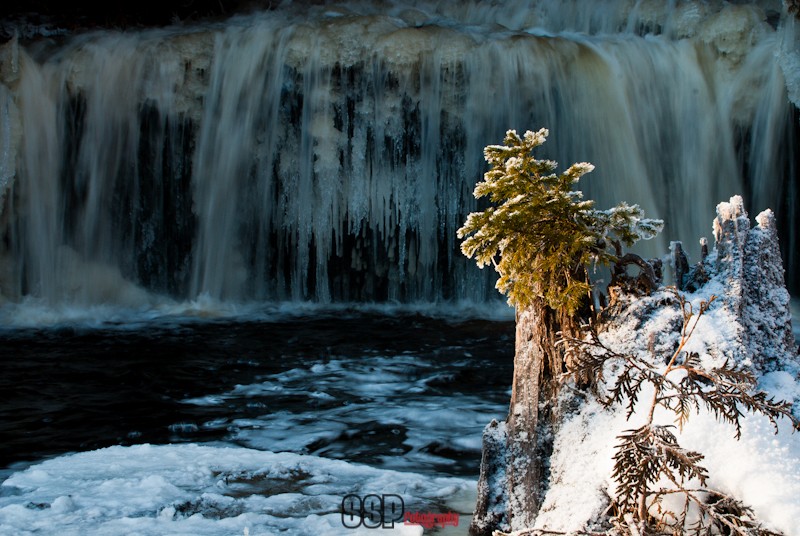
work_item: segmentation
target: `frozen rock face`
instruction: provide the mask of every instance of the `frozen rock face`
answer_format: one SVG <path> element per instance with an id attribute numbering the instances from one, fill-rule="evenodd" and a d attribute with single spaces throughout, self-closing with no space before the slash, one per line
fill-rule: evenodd
<path id="1" fill-rule="evenodd" d="M 4 86 L 0 84 L 0 217 L 2 217 L 6 195 L 16 174 L 16 156 L 19 143 L 19 132 L 18 128 L 19 122 L 18 112 L 10 91 Z"/>
<path id="2" fill-rule="evenodd" d="M 789 97 L 796 107 L 800 107 L 800 33 L 798 30 L 798 22 L 797 18 L 791 18 L 787 17 L 785 24 L 782 29 L 780 36 L 779 61 L 786 80 L 787 89 Z"/>
<path id="3" fill-rule="evenodd" d="M 8 86 L 16 81 L 19 76 L 19 49 L 17 40 L 13 39 L 0 47 L 0 222 L 3 215 L 6 195 L 16 174 L 16 161 L 20 143 L 21 132 L 19 112 L 15 103 L 13 92 Z"/>

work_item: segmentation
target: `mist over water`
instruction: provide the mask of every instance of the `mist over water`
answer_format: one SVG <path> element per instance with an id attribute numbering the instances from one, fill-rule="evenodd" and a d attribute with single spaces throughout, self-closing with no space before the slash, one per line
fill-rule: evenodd
<path id="1" fill-rule="evenodd" d="M 578 160 L 597 165 L 580 187 L 603 208 L 621 201 L 640 204 L 648 215 L 668 222 L 662 238 L 641 248 L 642 254 L 663 256 L 670 240 L 682 239 L 694 253 L 696 240 L 709 233 L 715 204 L 743 192 L 754 213 L 771 206 L 779 215 L 787 258 L 795 263 L 794 117 L 776 55 L 783 28 L 777 14 L 749 6 L 621 1 L 584 4 L 566 2 L 512 3 L 491 7 L 483 3 L 343 3 L 326 6 L 288 4 L 279 9 L 212 24 L 130 32 L 99 31 L 54 42 L 5 45 L 4 83 L 0 88 L 0 183 L 5 192 L 1 219 L 6 239 L 0 261 L 0 290 L 7 299 L 82 306 L 105 304 L 139 308 L 202 299 L 224 302 L 484 303 L 498 300 L 490 270 L 479 271 L 459 253 L 456 230 L 476 205 L 471 191 L 485 170 L 483 146 L 501 141 L 505 131 L 550 128 L 551 136 L 541 153 L 566 167 Z"/>

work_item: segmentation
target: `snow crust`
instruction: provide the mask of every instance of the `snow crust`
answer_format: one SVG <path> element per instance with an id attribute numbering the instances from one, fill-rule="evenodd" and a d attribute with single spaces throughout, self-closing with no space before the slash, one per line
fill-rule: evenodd
<path id="1" fill-rule="evenodd" d="M 371 534 L 369 529 L 345 530 L 341 517 L 341 501 L 346 494 L 384 493 L 401 495 L 407 511 L 468 513 L 474 499 L 474 482 L 468 479 L 435 477 L 384 470 L 311 456 L 189 444 L 187 445 L 114 447 L 52 459 L 16 473 L 0 485 L 0 533 L 17 535 L 56 533 L 66 536 L 135 534 L 143 536 L 171 534 L 183 534 L 199 536 L 247 534 L 252 536 L 277 533 L 334 535 L 341 534 Z M 381 534 L 422 535 L 422 526 L 400 524 L 392 530 L 383 530 Z"/>

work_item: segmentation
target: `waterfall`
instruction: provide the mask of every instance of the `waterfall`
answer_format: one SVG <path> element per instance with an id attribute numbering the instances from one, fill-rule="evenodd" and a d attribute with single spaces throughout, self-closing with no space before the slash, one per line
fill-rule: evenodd
<path id="1" fill-rule="evenodd" d="M 783 28 L 772 13 L 755 6 L 700 2 L 551 2 L 461 2 L 294 4 L 221 22 L 128 32 L 96 31 L 53 42 L 7 43 L 0 54 L 0 229 L 0 294 L 15 301 L 31 295 L 51 303 L 146 305 L 164 298 L 190 300 L 204 295 L 222 301 L 415 302 L 481 302 L 496 299 L 492 276 L 461 256 L 455 234 L 468 212 L 478 208 L 471 191 L 485 169 L 481 149 L 501 140 L 505 131 L 550 128 L 551 137 L 541 153 L 566 167 L 576 161 L 591 161 L 597 168 L 580 186 L 601 208 L 625 200 L 668 222 L 661 238 L 641 251 L 661 256 L 672 239 L 693 243 L 708 233 L 716 202 L 742 192 L 755 211 L 771 206 L 783 224 L 786 255 L 796 264 L 795 118 L 776 53 Z"/>

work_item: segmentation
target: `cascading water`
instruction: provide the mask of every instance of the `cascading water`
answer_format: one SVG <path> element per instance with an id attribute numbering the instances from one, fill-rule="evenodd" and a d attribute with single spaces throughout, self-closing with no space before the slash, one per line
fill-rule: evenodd
<path id="1" fill-rule="evenodd" d="M 646 253 L 662 255 L 669 240 L 692 242 L 706 233 L 716 203 L 742 191 L 756 210 L 771 206 L 784 224 L 784 245 L 791 265 L 795 265 L 795 187 L 793 110 L 776 54 L 783 26 L 774 29 L 764 18 L 774 14 L 755 6 L 702 2 L 619 2 L 573 2 L 456 3 L 292 5 L 215 24 L 124 33 L 104 31 L 77 36 L 60 43 L 6 44 L 0 66 L 0 183 L 5 195 L 0 218 L 5 238 L 0 259 L 0 293 L 11 300 L 33 295 L 51 303 L 149 305 L 163 296 L 185 300 L 205 296 L 229 302 L 286 300 L 393 302 L 485 301 L 496 298 L 490 271 L 481 272 L 459 254 L 456 230 L 476 204 L 470 193 L 483 171 L 482 148 L 500 141 L 506 129 L 551 129 L 543 155 L 567 165 L 588 160 L 597 166 L 581 187 L 603 207 L 626 200 L 667 221 L 666 232 Z"/>

